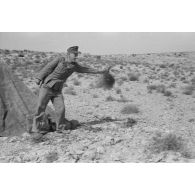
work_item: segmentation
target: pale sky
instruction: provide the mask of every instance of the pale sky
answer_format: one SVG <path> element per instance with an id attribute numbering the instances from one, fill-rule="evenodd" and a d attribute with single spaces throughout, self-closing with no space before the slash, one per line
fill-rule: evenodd
<path id="1" fill-rule="evenodd" d="M 155 33 L 157 32 L 151 33 L 152 32 L 147 33 L 125 32 L 124 33 L 118 32 L 67 32 L 20 32 L 17 33 L 13 32 L 0 32 L 0 49 L 13 49 L 24 50 L 24 49 L 40 51 L 50 51 L 61 52 L 66 51 L 67 48 L 71 46 L 78 45 L 81 52 L 85 53 L 86 52 L 93 54 L 118 54 L 141 53 L 158 52 L 181 51 L 195 51 L 195 33 Z"/>

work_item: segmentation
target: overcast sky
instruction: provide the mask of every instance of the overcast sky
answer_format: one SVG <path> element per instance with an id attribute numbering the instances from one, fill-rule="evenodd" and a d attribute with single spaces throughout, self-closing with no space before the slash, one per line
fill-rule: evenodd
<path id="1" fill-rule="evenodd" d="M 45 33 L 43 32 L 38 32 L 16 33 L 12 32 L 8 33 L 4 32 L 0 32 L 0 49 L 25 49 L 41 51 L 57 51 L 61 52 L 66 50 L 69 46 L 78 45 L 80 48 L 81 52 L 88 52 L 92 54 L 113 54 L 142 53 L 157 52 L 180 51 L 195 51 L 195 33 L 134 33 L 106 32 L 96 32 L 98 33 L 82 32 L 66 33 L 62 32 L 58 33 L 50 32 Z"/>

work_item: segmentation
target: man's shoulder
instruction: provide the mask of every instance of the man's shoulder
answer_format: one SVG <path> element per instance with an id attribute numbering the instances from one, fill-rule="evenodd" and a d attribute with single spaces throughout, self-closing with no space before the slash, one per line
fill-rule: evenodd
<path id="1" fill-rule="evenodd" d="M 66 62 L 66 58 L 62 56 L 58 56 L 54 58 L 56 61 L 62 62 Z"/>

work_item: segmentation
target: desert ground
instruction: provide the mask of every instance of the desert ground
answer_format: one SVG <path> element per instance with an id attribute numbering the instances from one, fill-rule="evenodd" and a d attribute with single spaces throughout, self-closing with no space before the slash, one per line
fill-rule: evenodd
<path id="1" fill-rule="evenodd" d="M 165 162 L 195 162 L 195 52 L 171 52 L 167 53 L 158 53 L 119 55 L 107 55 L 97 56 L 88 54 L 84 54 L 79 58 L 80 65 L 93 67 L 97 69 L 102 70 L 111 65 L 113 66 L 110 72 L 114 77 L 116 81 L 114 87 L 109 90 L 104 89 L 97 86 L 100 75 L 95 75 L 75 73 L 70 77 L 64 86 L 63 91 L 66 108 L 66 117 L 69 119 L 75 119 L 85 124 L 75 130 L 68 130 L 63 133 L 52 132 L 47 134 L 38 142 L 32 141 L 30 135 L 26 132 L 20 136 L 8 137 L 0 137 L 0 162 L 17 162 L 21 163 L 32 162 L 75 162 L 80 163 L 84 162 L 97 163 L 119 162 L 123 163 L 136 162 L 146 163 Z M 25 50 L 21 51 L 15 50 L 0 50 L 0 60 L 6 63 L 19 78 L 36 94 L 38 94 L 38 88 L 34 81 L 34 75 L 52 59 L 57 56 L 64 53 L 42 52 Z"/>

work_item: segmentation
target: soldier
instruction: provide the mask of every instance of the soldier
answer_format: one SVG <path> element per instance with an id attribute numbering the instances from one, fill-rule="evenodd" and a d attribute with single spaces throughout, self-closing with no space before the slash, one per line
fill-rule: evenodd
<path id="1" fill-rule="evenodd" d="M 68 129 L 65 127 L 71 124 L 70 123 L 65 117 L 65 110 L 64 99 L 62 93 L 63 84 L 65 83 L 67 79 L 72 73 L 76 72 L 80 73 L 103 74 L 108 70 L 100 71 L 91 68 L 85 67 L 82 66 L 77 63 L 78 54 L 82 53 L 78 51 L 78 46 L 74 46 L 69 48 L 68 47 L 66 59 L 65 57 L 58 57 L 54 59 L 54 60 L 50 62 L 40 71 L 36 77 L 36 85 L 40 85 L 40 89 L 37 108 L 34 118 L 32 132 L 39 132 L 38 125 L 39 118 L 41 117 L 41 114 L 45 112 L 48 103 L 50 99 L 54 106 L 56 114 L 56 131 L 63 131 L 64 129 Z"/>

